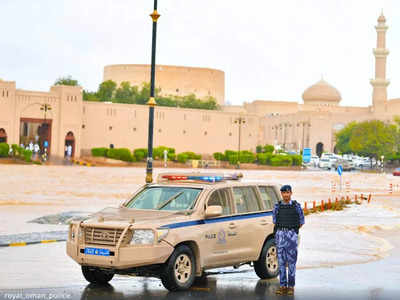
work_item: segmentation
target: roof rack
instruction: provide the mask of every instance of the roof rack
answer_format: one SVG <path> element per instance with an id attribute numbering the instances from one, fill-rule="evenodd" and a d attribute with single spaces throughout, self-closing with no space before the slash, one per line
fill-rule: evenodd
<path id="1" fill-rule="evenodd" d="M 158 175 L 157 180 L 158 183 L 175 181 L 184 182 L 191 182 L 212 183 L 216 183 L 225 181 L 230 180 L 239 180 L 243 177 L 243 173 L 226 174 L 222 174 L 200 173 L 162 173 Z"/>

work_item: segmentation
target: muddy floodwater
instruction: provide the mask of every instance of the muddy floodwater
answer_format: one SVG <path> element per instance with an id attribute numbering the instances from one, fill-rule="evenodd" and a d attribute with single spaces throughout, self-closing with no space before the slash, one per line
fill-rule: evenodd
<path id="1" fill-rule="evenodd" d="M 351 265 L 357 270 L 359 284 L 381 285 L 399 283 L 400 279 L 398 266 L 391 266 L 394 253 L 399 253 L 400 219 L 400 193 L 389 194 L 389 185 L 400 186 L 400 179 L 389 174 L 379 174 L 355 172 L 344 173 L 341 179 L 336 172 L 320 171 L 281 171 L 241 170 L 244 181 L 269 182 L 273 184 L 291 184 L 293 189 L 293 198 L 310 206 L 313 202 L 343 196 L 372 195 L 370 203 L 364 200 L 361 205 L 351 205 L 343 211 L 330 211 L 306 216 L 306 223 L 301 232 L 298 265 L 299 274 L 304 274 L 298 281 L 308 286 L 325 284 L 333 288 L 333 283 L 339 284 L 341 277 L 340 272 L 330 270 L 343 267 L 345 276 L 351 277 Z M 89 214 L 109 206 L 116 206 L 126 199 L 144 183 L 145 173 L 144 168 L 62 166 L 8 165 L 0 165 L 0 238 L 10 236 L 25 238 L 48 232 L 66 232 L 67 225 L 55 222 L 48 224 L 31 223 L 32 220 L 46 216 L 64 216 L 69 213 Z M 67 286 L 77 284 L 86 284 L 80 273 L 78 266 L 65 254 L 65 243 L 61 242 L 53 245 L 36 245 L 17 248 L 11 247 L 0 248 L 0 259 L 2 267 L 0 271 L 0 289 L 37 288 Z M 154 179 L 161 172 L 200 172 L 229 173 L 236 172 L 231 170 L 169 169 L 154 169 Z M 239 269 L 244 272 L 230 277 L 237 277 L 256 282 L 257 278 L 248 266 Z M 375 279 L 362 278 L 362 271 L 369 266 L 373 268 L 383 268 Z M 51 264 L 42 251 L 51 251 Z M 332 185 L 336 185 L 336 194 L 332 193 Z M 318 274 L 319 280 L 312 279 L 313 274 Z M 54 271 L 40 273 L 43 268 Z M 116 282 L 125 282 L 121 276 Z M 340 182 L 342 182 L 342 190 L 340 194 Z M 53 276 L 59 274 L 63 270 L 62 276 Z"/>

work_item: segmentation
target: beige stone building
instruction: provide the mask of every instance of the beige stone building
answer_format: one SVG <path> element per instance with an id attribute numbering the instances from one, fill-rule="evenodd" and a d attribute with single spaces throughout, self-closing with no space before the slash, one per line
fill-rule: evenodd
<path id="1" fill-rule="evenodd" d="M 164 95 L 185 95 L 193 93 L 200 97 L 213 96 L 223 108 L 217 111 L 163 107 L 155 107 L 154 146 L 164 145 L 176 148 L 176 152 L 189 151 L 206 154 L 229 149 L 238 150 L 240 135 L 240 148 L 254 151 L 258 144 L 273 144 L 287 150 L 297 151 L 305 147 L 311 147 L 314 153 L 325 151 L 335 151 L 335 133 L 351 121 L 378 119 L 391 122 L 394 115 L 400 115 L 400 98 L 387 100 L 386 58 L 389 53 L 384 42 L 387 29 L 385 17 L 381 15 L 376 26 L 377 36 L 377 47 L 373 51 L 375 58 L 375 78 L 370 81 L 373 91 L 372 104 L 367 107 L 346 107 L 340 105 L 341 97 L 340 92 L 323 80 L 306 89 L 302 95 L 303 103 L 280 101 L 256 100 L 241 106 L 225 106 L 224 75 L 222 71 L 210 69 L 169 66 L 157 66 L 156 85 Z M 10 144 L 38 144 L 42 150 L 46 144 L 48 151 L 53 157 L 63 157 L 66 153 L 67 146 L 71 145 L 73 156 L 77 157 L 95 147 L 108 147 L 111 143 L 116 147 L 126 147 L 130 149 L 147 148 L 148 122 L 148 107 L 141 105 L 119 104 L 82 101 L 82 87 L 58 86 L 51 87 L 49 92 L 37 92 L 17 89 L 15 81 L 0 81 L 0 142 L 4 141 Z M 149 81 L 149 65 L 111 65 L 104 68 L 104 80 L 112 79 L 118 83 L 128 81 L 136 86 Z M 245 121 L 239 125 L 238 117 Z"/>

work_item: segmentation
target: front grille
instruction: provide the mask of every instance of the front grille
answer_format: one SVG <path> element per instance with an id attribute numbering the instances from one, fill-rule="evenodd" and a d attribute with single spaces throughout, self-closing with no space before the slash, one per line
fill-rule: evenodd
<path id="1" fill-rule="evenodd" d="M 96 244 L 105 245 L 116 246 L 120 237 L 123 231 L 123 229 L 100 228 L 94 227 L 87 227 L 84 229 L 85 243 L 88 244 Z M 122 242 L 124 243 L 127 238 L 126 234 Z"/>

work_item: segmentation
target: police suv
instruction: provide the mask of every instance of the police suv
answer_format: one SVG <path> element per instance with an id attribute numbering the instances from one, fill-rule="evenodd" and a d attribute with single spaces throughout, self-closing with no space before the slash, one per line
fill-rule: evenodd
<path id="1" fill-rule="evenodd" d="M 164 173 L 159 175 L 156 183 L 143 185 L 132 197 L 116 208 L 107 208 L 93 215 L 85 221 L 71 223 L 66 248 L 67 254 L 80 265 L 85 279 L 92 283 L 105 284 L 111 280 L 115 274 L 159 277 L 166 288 L 171 291 L 188 289 L 193 283 L 195 278 L 203 275 L 203 271 L 213 268 L 232 266 L 237 267 L 244 264 L 253 265 L 257 275 L 263 279 L 276 277 L 278 273 L 277 253 L 273 233 L 272 212 L 274 204 L 281 199 L 278 187 L 267 183 L 246 183 L 239 181 L 240 175 L 203 174 L 199 173 L 179 174 Z"/>

